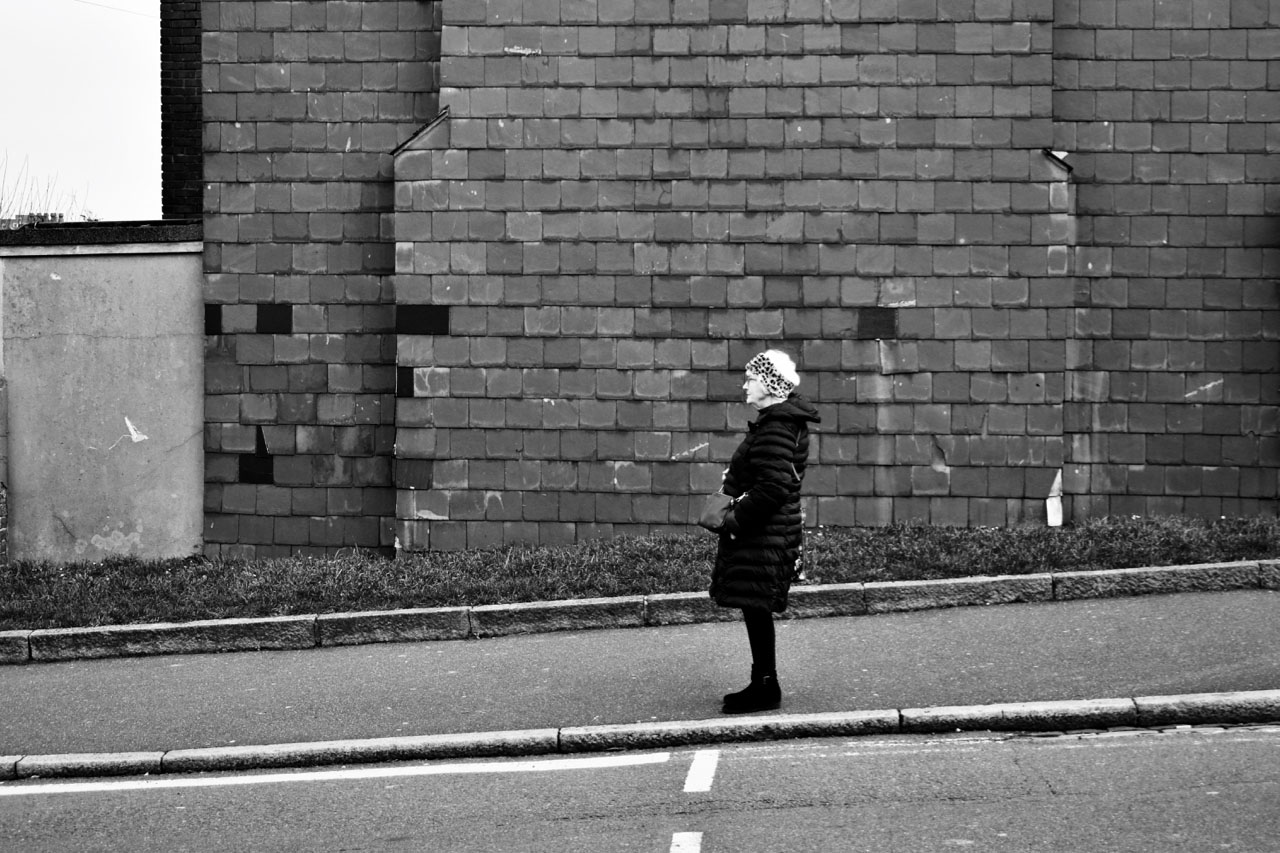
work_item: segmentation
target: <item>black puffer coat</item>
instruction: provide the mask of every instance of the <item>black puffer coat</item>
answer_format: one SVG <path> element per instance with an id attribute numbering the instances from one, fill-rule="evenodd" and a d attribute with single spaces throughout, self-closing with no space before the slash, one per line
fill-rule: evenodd
<path id="1" fill-rule="evenodd" d="M 794 391 L 786 400 L 763 409 L 732 457 L 722 486 L 726 495 L 742 497 L 733 507 L 720 534 L 719 545 L 712 574 L 710 595 L 720 606 L 738 608 L 766 608 L 775 612 L 784 612 L 802 540 L 800 490 L 809 451 L 809 424 L 821 421 L 814 405 Z"/>

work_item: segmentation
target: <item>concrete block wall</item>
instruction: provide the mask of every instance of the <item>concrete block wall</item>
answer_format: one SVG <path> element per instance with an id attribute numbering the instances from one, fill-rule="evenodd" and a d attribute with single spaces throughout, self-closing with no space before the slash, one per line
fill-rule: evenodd
<path id="1" fill-rule="evenodd" d="M 1054 39 L 1055 148 L 1071 152 L 1079 238 L 1065 425 L 1069 444 L 1066 482 L 1077 515 L 1186 513 L 1210 517 L 1275 511 L 1280 463 L 1280 342 L 1280 221 L 1280 4 L 1265 0 L 1057 0 Z"/>
<path id="2" fill-rule="evenodd" d="M 1044 499 L 1063 463 L 1067 336 L 1073 313 L 1071 199 L 1062 169 L 1041 152 L 1053 143 L 1053 2 L 954 0 L 732 0 L 472 3 L 445 0 L 440 97 L 449 114 L 410 142 L 396 157 L 397 443 L 397 543 L 406 549 L 479 547 L 507 542 L 564 542 L 589 536 L 686 530 L 701 494 L 713 488 L 751 413 L 741 403 L 741 367 L 756 350 L 775 345 L 793 352 L 824 419 L 806 489 L 810 524 L 863 525 L 902 521 L 997 525 L 1044 518 Z"/>
<path id="3" fill-rule="evenodd" d="M 259 557 L 290 553 L 318 553 L 353 547 L 389 549 L 392 543 L 395 364 L 391 152 L 438 112 L 439 6 L 427 0 L 347 2 L 207 2 L 202 2 L 206 342 L 206 550 L 212 554 Z"/>

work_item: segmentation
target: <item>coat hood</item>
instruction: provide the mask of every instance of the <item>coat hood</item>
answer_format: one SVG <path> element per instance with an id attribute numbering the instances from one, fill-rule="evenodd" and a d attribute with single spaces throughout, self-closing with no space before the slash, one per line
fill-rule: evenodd
<path id="1" fill-rule="evenodd" d="M 821 419 L 814 404 L 801 394 L 797 392 L 793 392 L 787 399 L 761 410 L 757 422 L 773 418 L 788 419 L 803 423 L 820 423 Z"/>

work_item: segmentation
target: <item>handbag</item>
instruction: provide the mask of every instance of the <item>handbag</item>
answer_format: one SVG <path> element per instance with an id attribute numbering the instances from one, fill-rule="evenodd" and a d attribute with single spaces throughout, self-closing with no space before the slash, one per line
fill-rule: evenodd
<path id="1" fill-rule="evenodd" d="M 707 497 L 697 521 L 698 525 L 713 532 L 720 532 L 724 525 L 727 515 L 738 499 L 727 495 L 722 491 L 718 490 Z"/>
<path id="2" fill-rule="evenodd" d="M 728 514 L 736 503 L 743 496 L 731 497 L 718 490 L 706 498 L 697 521 L 698 525 L 712 532 L 719 533 L 722 529 Z M 803 543 L 801 549 L 801 558 L 797 560 L 795 573 L 799 576 L 803 575 L 802 563 L 803 559 Z M 790 465 L 793 476 L 799 486 L 803 481 L 792 461 Z M 796 450 L 798 451 L 800 437 L 797 433 L 796 440 Z"/>

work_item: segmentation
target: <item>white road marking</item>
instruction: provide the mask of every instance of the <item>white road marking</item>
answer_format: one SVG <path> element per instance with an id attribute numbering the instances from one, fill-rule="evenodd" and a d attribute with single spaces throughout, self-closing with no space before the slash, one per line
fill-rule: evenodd
<path id="1" fill-rule="evenodd" d="M 702 833 L 698 832 L 680 832 L 673 835 L 670 853 L 700 853 L 702 838 Z"/>
<path id="2" fill-rule="evenodd" d="M 720 750 L 700 750 L 695 753 L 686 781 L 684 789 L 685 792 L 710 792 L 717 768 Z"/>
<path id="3" fill-rule="evenodd" d="M 0 797 L 82 793 L 100 793 L 142 790 L 254 785 L 278 783 L 344 781 L 446 775 L 469 775 L 602 769 L 658 764 L 669 761 L 670 752 L 648 754 L 538 760 L 461 763 L 345 769 L 322 771 L 172 779 L 156 778 L 122 781 L 34 784 L 8 783 L 0 785 Z"/>

